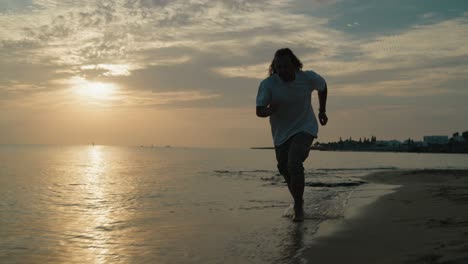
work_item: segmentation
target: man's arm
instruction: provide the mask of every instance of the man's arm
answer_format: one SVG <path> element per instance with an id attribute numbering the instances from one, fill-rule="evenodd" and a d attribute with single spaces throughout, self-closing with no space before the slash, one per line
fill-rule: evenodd
<path id="1" fill-rule="evenodd" d="M 257 106 L 256 109 L 256 115 L 263 118 L 271 116 L 276 110 L 276 107 L 274 105 L 270 105 L 268 106 Z"/>
<path id="2" fill-rule="evenodd" d="M 327 92 L 327 87 L 326 82 L 324 88 L 322 91 L 318 91 L 319 103 L 319 113 L 318 115 L 320 124 L 323 126 L 327 124 L 328 120 L 328 118 L 326 114 L 326 110 Z"/>
<path id="3" fill-rule="evenodd" d="M 319 113 L 325 113 L 326 111 L 327 92 L 327 85 L 325 84 L 323 91 L 318 91 L 319 103 Z"/>

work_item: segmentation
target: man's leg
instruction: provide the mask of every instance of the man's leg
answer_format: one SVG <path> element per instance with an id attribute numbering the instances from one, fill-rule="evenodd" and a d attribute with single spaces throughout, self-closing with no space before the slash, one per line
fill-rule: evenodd
<path id="1" fill-rule="evenodd" d="M 288 171 L 288 164 L 289 148 L 291 144 L 291 139 L 288 139 L 287 141 L 279 146 L 275 146 L 275 151 L 277 162 L 277 167 L 281 175 L 282 175 L 286 182 L 288 186 L 288 188 L 292 196 L 292 193 L 290 183 L 290 179 Z"/>
<path id="2" fill-rule="evenodd" d="M 291 138 L 291 144 L 289 148 L 287 165 L 288 169 L 288 173 L 290 180 L 290 189 L 294 199 L 294 207 L 296 215 L 295 220 L 302 221 L 303 217 L 303 196 L 305 183 L 303 162 L 306 160 L 309 155 L 310 150 L 314 137 L 308 133 L 302 132 L 295 135 Z"/>

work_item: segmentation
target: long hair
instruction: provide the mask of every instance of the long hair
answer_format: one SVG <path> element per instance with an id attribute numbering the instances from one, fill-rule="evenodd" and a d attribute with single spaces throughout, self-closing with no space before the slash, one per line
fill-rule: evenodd
<path id="1" fill-rule="evenodd" d="M 303 66 L 302 62 L 301 62 L 289 48 L 281 48 L 283 49 L 278 49 L 275 53 L 274 57 L 269 68 L 269 76 L 270 76 L 276 73 L 276 69 L 275 69 L 274 65 L 278 57 L 284 56 L 288 56 L 289 57 L 296 68 L 296 71 L 301 70 Z"/>

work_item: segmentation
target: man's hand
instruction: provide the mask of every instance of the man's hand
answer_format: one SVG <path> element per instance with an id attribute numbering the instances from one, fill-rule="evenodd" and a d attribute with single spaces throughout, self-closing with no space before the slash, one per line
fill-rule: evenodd
<path id="1" fill-rule="evenodd" d="M 327 124 L 328 120 L 328 118 L 325 112 L 319 112 L 318 116 L 320 124 L 323 126 L 325 126 Z"/>
<path id="2" fill-rule="evenodd" d="M 256 113 L 258 117 L 262 117 L 264 118 L 270 116 L 277 111 L 278 107 L 276 104 L 271 104 L 267 107 L 268 106 L 257 106 L 256 109 Z"/>

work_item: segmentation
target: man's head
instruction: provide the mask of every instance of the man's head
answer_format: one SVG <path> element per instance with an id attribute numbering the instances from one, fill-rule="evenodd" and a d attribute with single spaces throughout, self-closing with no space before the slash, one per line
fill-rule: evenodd
<path id="1" fill-rule="evenodd" d="M 276 51 L 274 58 L 270 66 L 269 71 L 269 75 L 277 74 L 282 80 L 286 82 L 293 81 L 295 78 L 295 72 L 302 69 L 302 64 L 300 61 L 289 48 L 284 48 Z"/>

